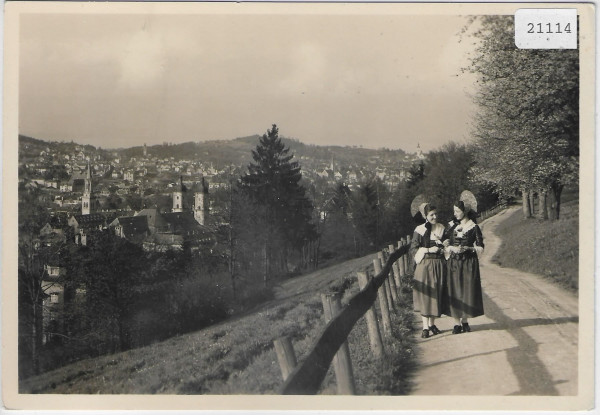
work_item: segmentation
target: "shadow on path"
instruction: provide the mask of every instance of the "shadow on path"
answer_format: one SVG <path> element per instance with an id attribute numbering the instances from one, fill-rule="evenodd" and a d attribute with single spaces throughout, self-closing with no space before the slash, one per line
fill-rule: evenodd
<path id="1" fill-rule="evenodd" d="M 519 390 L 512 395 L 536 395 L 540 396 L 559 395 L 559 391 L 555 388 L 555 384 L 560 382 L 553 382 L 552 377 L 538 356 L 538 343 L 522 328 L 533 324 L 524 324 L 522 323 L 541 320 L 543 324 L 554 324 L 557 320 L 565 322 L 577 321 L 577 318 L 562 318 L 551 320 L 533 318 L 535 319 L 513 320 L 502 312 L 502 311 L 488 296 L 484 294 L 484 304 L 487 316 L 497 322 L 489 325 L 498 330 L 504 329 L 509 334 L 517 341 L 518 345 L 505 350 L 507 359 L 512 368 L 514 374 L 518 380 Z"/>
<path id="2" fill-rule="evenodd" d="M 505 352 L 507 349 L 502 349 L 500 350 L 496 350 L 488 352 L 481 353 L 458 357 L 453 359 L 449 359 L 429 364 L 423 364 L 419 367 L 423 368 L 427 368 L 434 367 L 440 365 L 444 365 L 449 363 L 456 362 L 464 360 L 469 360 L 475 357 L 485 356 L 492 355 L 498 353 Z"/>
<path id="3" fill-rule="evenodd" d="M 568 323 L 578 323 L 580 319 L 576 316 L 572 317 L 563 317 L 551 319 L 541 318 L 521 319 L 513 320 L 509 319 L 506 324 L 500 324 L 499 322 L 477 325 L 472 326 L 472 330 L 510 330 L 510 329 L 544 325 L 558 325 Z"/>

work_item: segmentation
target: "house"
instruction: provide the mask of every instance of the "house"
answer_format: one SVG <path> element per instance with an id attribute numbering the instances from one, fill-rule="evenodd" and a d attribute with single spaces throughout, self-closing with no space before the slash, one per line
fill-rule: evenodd
<path id="1" fill-rule="evenodd" d="M 107 228 L 107 224 L 111 218 L 108 214 L 100 213 L 92 213 L 94 214 L 78 215 L 73 215 L 68 220 L 68 226 L 72 229 L 76 244 L 87 245 L 88 240 L 90 235 L 96 231 L 100 231 Z"/>
<path id="2" fill-rule="evenodd" d="M 189 189 L 184 185 L 182 177 L 180 177 L 179 184 L 175 185 L 172 193 L 173 207 L 171 212 L 161 212 L 157 209 L 144 209 L 133 216 L 125 216 L 119 217 L 110 223 L 109 228 L 117 235 L 134 243 L 141 244 L 144 249 L 150 251 L 165 251 L 171 249 L 182 249 L 184 242 L 189 242 L 192 249 L 198 249 L 201 244 L 212 244 L 214 240 L 214 231 L 205 225 L 206 215 L 208 211 L 208 185 L 204 178 L 198 183 L 192 184 Z M 189 199 L 193 196 L 193 200 Z"/>
<path id="3" fill-rule="evenodd" d="M 188 241 L 193 249 L 197 249 L 200 244 L 213 243 L 214 233 L 211 229 L 198 223 L 193 212 L 189 211 L 160 213 L 157 209 L 144 209 L 134 216 L 120 217 L 110 223 L 109 228 L 118 236 L 137 244 L 141 244 L 144 250 L 162 252 L 172 249 L 178 250 L 183 248 L 184 241 Z"/>
<path id="4" fill-rule="evenodd" d="M 143 216 L 134 216 L 130 217 L 119 217 L 110 223 L 109 228 L 113 230 L 116 235 L 135 243 L 142 243 L 145 238 L 150 234 L 147 217 Z"/>
<path id="5" fill-rule="evenodd" d="M 142 246 L 145 251 L 160 252 L 165 252 L 169 250 L 182 250 L 184 245 L 184 239 L 183 235 L 165 234 L 154 234 L 144 240 Z"/>
<path id="6" fill-rule="evenodd" d="M 317 173 L 318 176 L 322 178 L 327 178 L 329 177 L 329 173 L 328 173 L 327 169 L 322 170 L 321 172 Z"/>
<path id="7" fill-rule="evenodd" d="M 44 293 L 42 313 L 42 341 L 44 344 L 50 342 L 55 335 L 60 334 L 64 331 L 64 320 L 62 315 L 64 308 L 64 287 L 61 282 L 61 278 L 64 274 L 64 268 L 52 265 L 44 265 L 45 272 L 41 282 L 42 293 Z"/>

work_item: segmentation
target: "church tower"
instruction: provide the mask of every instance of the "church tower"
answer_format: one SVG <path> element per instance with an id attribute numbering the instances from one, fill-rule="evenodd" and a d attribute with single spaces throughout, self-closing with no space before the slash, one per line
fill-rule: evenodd
<path id="1" fill-rule="evenodd" d="M 184 187 L 183 185 L 182 176 L 180 176 L 180 180 L 179 185 L 175 187 L 175 189 L 173 193 L 173 206 L 172 211 L 175 212 L 183 212 L 183 197 Z"/>
<path id="2" fill-rule="evenodd" d="M 417 148 L 417 150 L 416 154 L 417 158 L 421 160 L 425 159 L 425 157 L 420 147 L 420 144 L 418 143 Z"/>
<path id="3" fill-rule="evenodd" d="M 201 180 L 200 186 L 196 186 L 194 197 L 194 217 L 197 222 L 201 225 L 205 225 L 206 217 L 208 210 L 208 186 L 203 176 Z"/>
<path id="4" fill-rule="evenodd" d="M 84 185 L 84 190 L 82 198 L 82 211 L 81 209 L 83 215 L 88 215 L 92 213 L 92 187 L 91 170 L 89 162 L 88 162 L 85 180 Z"/>

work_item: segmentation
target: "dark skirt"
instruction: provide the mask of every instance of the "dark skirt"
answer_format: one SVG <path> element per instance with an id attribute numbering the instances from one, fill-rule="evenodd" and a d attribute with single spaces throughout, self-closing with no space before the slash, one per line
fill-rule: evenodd
<path id="1" fill-rule="evenodd" d="M 414 273 L 413 290 L 413 305 L 414 311 L 419 312 L 422 316 L 431 317 L 439 317 L 443 314 L 448 314 L 448 296 L 446 284 L 446 268 L 445 259 L 440 256 L 436 258 L 430 258 L 426 257 L 417 265 Z"/>
<path id="2" fill-rule="evenodd" d="M 470 318 L 480 316 L 484 314 L 480 273 L 478 259 L 476 255 L 470 255 L 462 257 L 450 257 L 447 263 L 448 277 L 449 311 L 451 316 L 455 318 Z"/>

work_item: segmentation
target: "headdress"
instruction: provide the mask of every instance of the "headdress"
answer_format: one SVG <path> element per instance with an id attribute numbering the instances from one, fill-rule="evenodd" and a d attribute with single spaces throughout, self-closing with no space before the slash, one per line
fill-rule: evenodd
<path id="1" fill-rule="evenodd" d="M 410 207 L 411 211 L 411 215 L 414 217 L 419 211 L 423 216 L 424 219 L 426 215 L 422 212 L 424 212 L 424 207 L 428 204 L 424 195 L 422 194 L 418 194 L 413 200 Z"/>
<path id="2" fill-rule="evenodd" d="M 457 206 L 466 214 L 473 211 L 473 215 L 477 213 L 477 200 L 473 193 L 467 190 L 465 190 L 461 193 L 459 201 L 463 206 L 460 206 L 457 202 Z M 464 211 L 462 208 L 464 207 Z"/>

